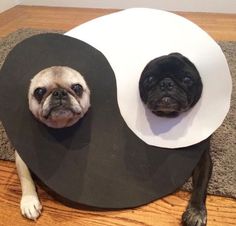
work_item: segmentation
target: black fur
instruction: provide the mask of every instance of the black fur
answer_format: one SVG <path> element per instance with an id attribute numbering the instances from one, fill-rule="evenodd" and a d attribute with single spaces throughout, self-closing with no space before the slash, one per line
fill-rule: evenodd
<path id="1" fill-rule="evenodd" d="M 207 212 L 205 204 L 207 192 L 207 188 L 209 180 L 211 176 L 212 170 L 212 162 L 211 157 L 209 152 L 210 148 L 210 144 L 209 146 L 204 152 L 198 164 L 194 170 L 192 175 L 193 181 L 193 189 L 191 199 L 190 199 L 186 210 L 182 216 L 182 220 L 183 226 L 205 226 L 207 223 Z"/>
<path id="2" fill-rule="evenodd" d="M 192 62 L 185 57 L 179 53 L 171 53 L 171 54 L 163 56 L 156 58 L 147 64 L 142 73 L 140 79 L 139 84 L 140 96 L 142 100 L 150 109 L 154 113 L 159 116 L 167 116 L 169 117 L 176 116 L 180 113 L 188 110 L 195 105 L 201 96 L 202 90 L 202 85 L 201 78 L 198 71 Z"/>
<path id="3" fill-rule="evenodd" d="M 201 80 L 199 73 L 194 64 L 185 57 L 179 53 L 173 53 L 168 55 L 159 57 L 149 62 L 144 69 L 140 78 L 139 85 L 140 97 L 150 110 L 158 116 L 171 117 L 176 117 L 182 112 L 186 111 L 193 107 L 197 103 L 201 96 L 203 86 Z M 207 188 L 212 170 L 212 161 L 209 153 L 210 145 L 209 141 L 209 145 L 203 154 L 193 173 L 193 188 L 192 195 L 187 208 L 182 217 L 182 222 L 184 226 L 205 226 L 207 219 L 207 213 L 205 204 Z"/>

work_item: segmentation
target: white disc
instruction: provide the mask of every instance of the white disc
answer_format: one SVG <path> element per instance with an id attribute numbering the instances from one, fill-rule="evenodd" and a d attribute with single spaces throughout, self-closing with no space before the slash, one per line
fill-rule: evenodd
<path id="1" fill-rule="evenodd" d="M 134 8 L 115 13 L 92 20 L 73 29 L 65 34 L 66 35 L 79 39 L 93 46 L 103 53 L 109 62 L 115 73 L 117 85 L 117 99 L 121 114 L 130 129 L 141 139 L 148 144 L 160 147 L 171 148 L 176 148 L 189 146 L 200 142 L 208 137 L 221 125 L 229 110 L 232 87 L 232 83 L 230 73 L 226 59 L 219 45 L 204 31 L 196 25 L 183 17 L 164 11 L 152 9 L 140 8 Z M 171 53 L 172 52 L 179 52 L 188 58 L 194 63 L 200 74 L 203 84 L 203 92 L 200 101 L 189 111 L 173 119 L 158 117 L 148 110 L 142 102 L 139 95 L 138 84 L 140 76 L 144 68 L 149 61 L 157 57 Z"/>

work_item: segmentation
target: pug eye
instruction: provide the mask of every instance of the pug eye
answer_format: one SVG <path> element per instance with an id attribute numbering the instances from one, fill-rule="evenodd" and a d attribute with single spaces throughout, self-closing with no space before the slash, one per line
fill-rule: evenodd
<path id="1" fill-rule="evenodd" d="M 183 78 L 183 83 L 186 85 L 191 86 L 193 83 L 193 81 L 190 77 L 186 76 Z"/>
<path id="2" fill-rule="evenodd" d="M 46 88 L 42 87 L 38 87 L 40 88 L 36 88 L 34 92 L 34 97 L 40 102 L 42 100 L 44 95 L 45 95 L 46 91 L 47 91 Z"/>
<path id="3" fill-rule="evenodd" d="M 145 78 L 144 82 L 145 86 L 149 86 L 150 85 L 154 82 L 154 77 L 152 76 L 147 76 L 149 77 Z"/>
<path id="4" fill-rule="evenodd" d="M 78 96 L 82 95 L 83 91 L 83 87 L 79 84 L 73 84 L 71 87 L 71 88 Z"/>
<path id="5" fill-rule="evenodd" d="M 147 79 L 147 81 L 151 83 L 152 82 L 154 81 L 154 77 L 153 76 L 149 76 Z"/>

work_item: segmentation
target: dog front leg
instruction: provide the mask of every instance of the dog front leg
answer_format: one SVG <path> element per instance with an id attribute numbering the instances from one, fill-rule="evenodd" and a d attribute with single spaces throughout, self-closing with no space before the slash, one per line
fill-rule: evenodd
<path id="1" fill-rule="evenodd" d="M 193 190 L 192 195 L 187 208 L 182 217 L 182 221 L 184 226 L 205 226 L 207 221 L 207 212 L 205 204 L 206 200 L 207 188 L 208 184 L 212 171 L 212 162 L 209 151 L 210 147 L 208 147 L 203 154 L 197 166 L 194 170 L 193 175 Z"/>
<path id="2" fill-rule="evenodd" d="M 20 205 L 22 215 L 28 218 L 28 219 L 35 220 L 39 217 L 41 213 L 42 207 L 39 201 L 35 186 L 28 168 L 17 152 L 15 152 L 15 156 L 16 166 L 21 185 L 22 191 L 22 195 Z"/>

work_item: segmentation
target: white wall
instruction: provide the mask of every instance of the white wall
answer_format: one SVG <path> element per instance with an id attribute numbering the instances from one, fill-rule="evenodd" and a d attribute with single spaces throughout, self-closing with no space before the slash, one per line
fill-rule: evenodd
<path id="1" fill-rule="evenodd" d="M 0 13 L 13 7 L 16 5 L 21 3 L 23 1 L 21 0 L 0 0 Z"/>
<path id="2" fill-rule="evenodd" d="M 209 12 L 232 13 L 236 13 L 236 0 L 23 0 L 21 4 L 28 5 L 38 5 L 53 6 L 76 7 L 99 8 L 116 8 L 121 9 L 133 7 L 148 7 L 155 8 L 172 11 L 178 11 L 201 12 Z"/>

